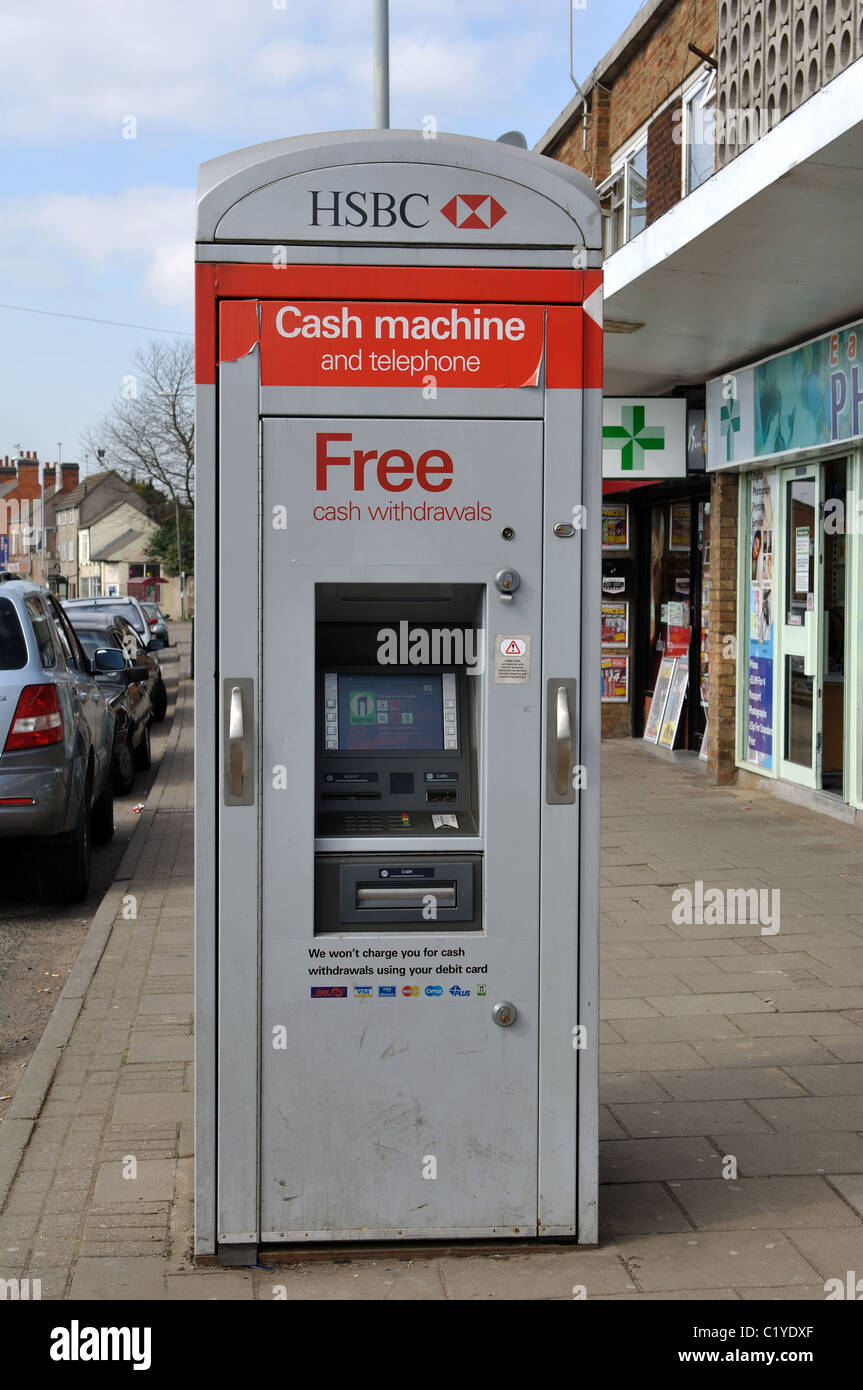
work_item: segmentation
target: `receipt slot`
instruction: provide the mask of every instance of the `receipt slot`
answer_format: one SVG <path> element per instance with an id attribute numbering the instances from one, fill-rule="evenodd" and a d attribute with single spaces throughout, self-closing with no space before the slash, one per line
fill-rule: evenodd
<path id="1" fill-rule="evenodd" d="M 258 1247 L 292 1243 L 511 1237 L 595 1241 L 597 1229 L 597 1027 L 601 333 L 600 211 L 592 187 L 571 168 L 510 146 L 454 136 L 384 131 L 284 139 L 218 158 L 201 167 L 197 223 L 196 1002 L 196 1251 L 232 1263 L 254 1263 Z"/>

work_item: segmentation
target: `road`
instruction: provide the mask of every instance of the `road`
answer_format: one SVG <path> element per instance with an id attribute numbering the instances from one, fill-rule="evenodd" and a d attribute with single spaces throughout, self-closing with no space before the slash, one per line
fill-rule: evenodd
<path id="1" fill-rule="evenodd" d="M 38 860 L 29 855 L 22 856 L 19 845 L 14 852 L 0 848 L 0 1120 L 4 1116 L 22 1073 L 37 1044 L 66 981 L 95 912 L 112 883 L 139 817 L 134 808 L 145 802 L 159 768 L 173 718 L 178 680 L 178 648 L 173 646 L 158 653 L 169 697 L 166 719 L 151 728 L 152 764 L 148 772 L 137 772 L 131 793 L 114 799 L 115 834 L 110 842 L 93 848 L 91 888 L 85 901 L 73 905 L 51 904 L 40 899 L 37 892 Z"/>

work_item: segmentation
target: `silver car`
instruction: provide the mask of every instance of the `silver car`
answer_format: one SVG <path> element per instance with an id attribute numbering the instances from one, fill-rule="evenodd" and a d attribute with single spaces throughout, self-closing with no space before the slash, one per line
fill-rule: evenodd
<path id="1" fill-rule="evenodd" d="M 58 601 L 45 589 L 14 577 L 0 577 L 0 824 L 0 838 L 23 838 L 46 845 L 39 858 L 37 876 L 46 895 L 72 902 L 86 897 L 90 878 L 91 842 L 107 841 L 113 834 L 113 789 L 112 766 L 114 715 L 92 671 L 99 666 L 99 653 L 92 667 Z"/>

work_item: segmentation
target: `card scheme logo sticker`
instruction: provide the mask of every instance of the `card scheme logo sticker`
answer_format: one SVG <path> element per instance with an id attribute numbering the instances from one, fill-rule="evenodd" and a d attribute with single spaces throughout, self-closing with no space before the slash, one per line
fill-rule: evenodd
<path id="1" fill-rule="evenodd" d="M 481 194 L 459 194 L 450 199 L 441 210 L 442 215 L 458 229 L 491 229 L 506 215 L 506 211 L 493 196 Z"/>
<path id="2" fill-rule="evenodd" d="M 348 992 L 346 986 L 313 986 L 311 989 L 311 998 L 346 998 Z"/>

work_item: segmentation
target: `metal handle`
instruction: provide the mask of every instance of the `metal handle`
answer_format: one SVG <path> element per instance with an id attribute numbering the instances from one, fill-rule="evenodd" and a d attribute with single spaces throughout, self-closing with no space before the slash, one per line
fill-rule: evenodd
<path id="1" fill-rule="evenodd" d="M 235 798 L 242 795 L 245 769 L 242 691 L 237 685 L 231 689 L 229 722 L 229 758 L 231 793 Z"/>
<path id="2" fill-rule="evenodd" d="M 556 746 L 555 775 L 557 795 L 564 796 L 568 790 L 573 747 L 572 722 L 567 689 L 563 685 L 557 687 L 556 698 Z"/>
<path id="3" fill-rule="evenodd" d="M 571 676 L 549 677 L 546 684 L 546 757 L 545 798 L 548 805 L 572 805 L 576 799 L 575 784 L 572 776 L 574 759 L 577 755 L 577 726 L 578 692 L 576 679 Z"/>

